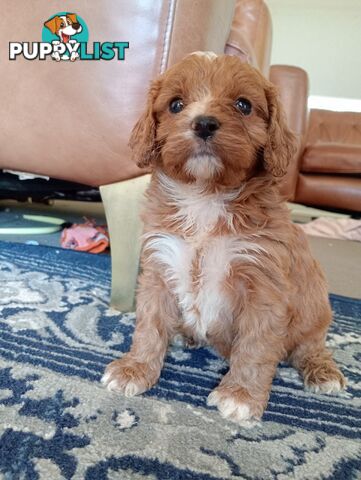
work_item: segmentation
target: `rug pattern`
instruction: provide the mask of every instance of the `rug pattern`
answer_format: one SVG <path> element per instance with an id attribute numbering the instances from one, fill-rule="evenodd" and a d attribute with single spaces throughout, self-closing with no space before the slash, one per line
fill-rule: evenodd
<path id="1" fill-rule="evenodd" d="M 331 295 L 335 319 L 327 341 L 348 380 L 348 390 L 338 396 L 305 393 L 299 375 L 286 365 L 280 365 L 273 386 L 269 405 L 261 424 L 251 429 L 243 429 L 222 419 L 215 409 L 206 406 L 206 397 L 227 370 L 227 364 L 210 349 L 189 350 L 174 346 L 170 350 L 158 385 L 141 397 L 127 399 L 103 389 L 99 381 L 107 363 L 129 349 L 134 323 L 134 313 L 121 314 L 108 308 L 110 288 L 110 258 L 50 248 L 0 242 L 0 477 L 7 480 L 24 479 L 123 479 L 221 480 L 226 479 L 361 479 L 361 420 L 360 416 L 361 396 L 360 370 L 361 348 L 361 302 Z"/>

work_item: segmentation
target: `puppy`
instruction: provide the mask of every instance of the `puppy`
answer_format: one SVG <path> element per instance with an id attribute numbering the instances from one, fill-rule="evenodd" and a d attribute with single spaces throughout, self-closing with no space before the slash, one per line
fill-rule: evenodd
<path id="1" fill-rule="evenodd" d="M 144 231 L 137 303 L 137 318 L 131 351 L 108 365 L 103 380 L 109 390 L 117 390 L 128 396 L 139 394 L 152 387 L 158 380 L 168 345 L 173 336 L 180 333 L 190 342 L 210 344 L 229 361 L 229 371 L 208 397 L 208 404 L 218 408 L 222 416 L 241 424 L 260 418 L 267 404 L 273 377 L 279 362 L 286 359 L 301 373 L 306 387 L 316 392 L 335 393 L 345 387 L 345 380 L 325 346 L 325 337 L 332 318 L 325 279 L 317 262 L 312 258 L 306 238 L 301 229 L 291 223 L 287 208 L 279 193 L 279 180 L 286 172 L 288 163 L 295 151 L 295 138 L 286 125 L 275 87 L 254 68 L 235 57 L 210 54 L 192 54 L 152 82 L 145 111 L 133 130 L 130 143 L 139 167 L 152 166 L 153 171 L 143 214 Z"/>
<path id="2" fill-rule="evenodd" d="M 51 32 L 59 37 L 60 41 L 53 41 L 52 44 L 67 43 L 76 43 L 75 40 L 71 40 L 71 36 L 79 33 L 82 31 L 82 27 L 78 21 L 76 14 L 70 13 L 65 14 L 67 15 L 56 16 L 44 23 L 44 26 L 50 30 Z M 62 57 L 62 59 L 68 59 L 68 57 L 63 55 L 61 58 L 59 52 L 55 52 L 51 55 L 56 61 L 60 61 Z M 70 58 L 71 61 L 75 61 L 80 55 L 76 52 L 72 52 Z"/>

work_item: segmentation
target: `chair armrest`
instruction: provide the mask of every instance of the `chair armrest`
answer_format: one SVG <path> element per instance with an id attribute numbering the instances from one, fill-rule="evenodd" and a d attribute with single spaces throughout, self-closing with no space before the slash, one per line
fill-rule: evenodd
<path id="1" fill-rule="evenodd" d="M 235 55 L 239 57 L 244 61 L 249 63 L 258 68 L 266 76 L 268 76 L 269 70 L 272 40 L 272 24 L 269 10 L 264 0 L 237 0 L 230 32 L 225 48 L 225 53 L 229 55 Z"/>
<path id="2" fill-rule="evenodd" d="M 290 201 L 294 200 L 296 191 L 302 153 L 304 148 L 305 141 L 308 124 L 308 99 L 309 83 L 307 73 L 302 69 L 298 67 L 282 65 L 273 65 L 270 70 L 270 80 L 278 87 L 280 97 L 285 113 L 289 128 L 296 134 L 298 141 L 297 151 L 290 163 L 287 173 L 282 182 L 281 191 Z"/>

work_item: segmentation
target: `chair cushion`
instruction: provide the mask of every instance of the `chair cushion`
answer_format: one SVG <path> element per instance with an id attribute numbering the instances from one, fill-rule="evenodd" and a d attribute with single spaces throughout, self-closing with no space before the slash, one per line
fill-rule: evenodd
<path id="1" fill-rule="evenodd" d="M 343 176 L 308 174 L 300 174 L 299 177 L 295 202 L 313 206 L 341 209 L 346 210 L 361 211 L 361 178 L 356 177 L 352 178 Z"/>
<path id="2" fill-rule="evenodd" d="M 329 143 L 321 143 L 321 142 L 306 146 L 302 159 L 301 172 L 316 173 L 345 174 L 361 174 L 361 145 L 353 144 Z"/>

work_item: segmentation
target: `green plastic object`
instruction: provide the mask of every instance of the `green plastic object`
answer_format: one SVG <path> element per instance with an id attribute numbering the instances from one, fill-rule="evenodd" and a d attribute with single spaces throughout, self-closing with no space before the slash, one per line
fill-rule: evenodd
<path id="1" fill-rule="evenodd" d="M 36 222 L 45 223 L 51 224 L 51 226 L 37 227 L 6 227 L 0 228 L 0 234 L 11 235 L 34 235 L 47 234 L 54 233 L 61 230 L 65 220 L 59 218 L 47 216 L 35 215 L 23 215 L 24 220 L 31 220 Z"/>

